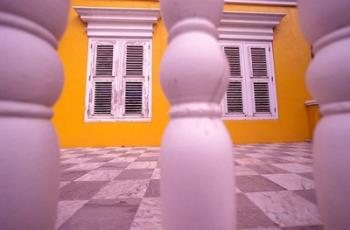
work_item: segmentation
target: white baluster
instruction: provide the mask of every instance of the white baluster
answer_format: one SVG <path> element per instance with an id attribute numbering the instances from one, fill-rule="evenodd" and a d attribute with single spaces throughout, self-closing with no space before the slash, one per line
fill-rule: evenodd
<path id="1" fill-rule="evenodd" d="M 349 215 L 350 211 L 350 104 L 350 11 L 350 1 L 346 0 L 320 0 L 316 1 L 306 0 L 299 0 L 298 3 L 301 25 L 305 36 L 313 46 L 316 55 L 309 67 L 307 74 L 307 85 L 312 95 L 320 104 L 321 111 L 324 116 L 318 125 L 314 134 L 313 152 L 315 160 L 314 166 L 317 198 L 322 218 L 326 229 L 333 230 L 344 230 L 349 229 L 350 223 Z"/>
<path id="2" fill-rule="evenodd" d="M 55 50 L 58 40 L 63 33 L 66 23 L 69 1 L 65 0 L 52 0 L 48 1 L 34 0 L 29 1 L 9 0 L 1 0 L 0 5 L 0 153 L 0 175 L 1 179 L 0 194 L 0 229 L 7 230 L 29 229 L 34 230 L 49 230 L 54 228 L 58 193 L 58 182 L 59 166 L 58 155 L 59 149 L 55 131 L 50 121 L 52 114 L 51 107 L 56 101 L 61 91 L 63 83 L 63 68 Z"/>
<path id="3" fill-rule="evenodd" d="M 161 148 L 161 193 L 163 228 L 167 230 L 197 230 L 216 230 L 234 230 L 235 219 L 234 204 L 234 183 L 232 149 L 231 139 L 221 119 L 220 101 L 226 89 L 228 72 L 226 60 L 217 41 L 217 26 L 221 17 L 223 8 L 223 0 L 206 1 L 198 0 L 161 0 L 161 12 L 166 25 L 169 31 L 169 45 L 163 58 L 160 71 L 162 88 L 171 104 L 170 115 L 171 119 L 163 137 Z"/>

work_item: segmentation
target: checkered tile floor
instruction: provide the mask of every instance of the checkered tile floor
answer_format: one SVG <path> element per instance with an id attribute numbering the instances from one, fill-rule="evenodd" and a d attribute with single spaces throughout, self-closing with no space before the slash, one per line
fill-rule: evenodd
<path id="1" fill-rule="evenodd" d="M 56 228 L 62 230 L 122 230 L 126 229 L 137 230 L 161 230 L 160 219 L 159 199 L 160 195 L 159 187 L 160 181 L 159 160 L 159 148 L 143 148 L 85 148 L 61 149 L 61 163 L 62 171 Z M 294 143 L 290 144 L 242 145 L 235 146 L 237 216 L 238 220 L 237 229 L 264 229 L 268 230 L 277 229 L 322 229 L 315 198 L 311 164 L 312 160 L 309 143 Z"/>

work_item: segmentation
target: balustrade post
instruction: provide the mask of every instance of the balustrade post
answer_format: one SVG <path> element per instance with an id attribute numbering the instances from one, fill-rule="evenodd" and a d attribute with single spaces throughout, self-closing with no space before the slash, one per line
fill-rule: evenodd
<path id="1" fill-rule="evenodd" d="M 346 0 L 320 0 L 316 1 L 308 0 L 299 0 L 298 4 L 301 27 L 305 36 L 314 48 L 315 56 L 310 65 L 307 71 L 306 78 L 308 87 L 312 95 L 320 104 L 320 109 L 323 116 L 318 125 L 314 134 L 313 146 L 314 166 L 317 199 L 325 229 L 334 230 L 344 230 L 349 229 L 350 223 L 349 212 L 350 214 L 350 165 L 350 66 L 349 62 L 350 58 L 350 1 Z"/>
<path id="2" fill-rule="evenodd" d="M 235 219 L 234 204 L 234 183 L 232 145 L 230 137 L 221 119 L 220 101 L 227 87 L 228 65 L 217 40 L 217 26 L 221 18 L 223 7 L 223 0 L 204 1 L 200 0 L 160 0 L 161 12 L 169 33 L 169 45 L 162 60 L 160 71 L 162 87 L 171 105 L 170 115 L 171 120 L 166 129 L 161 143 L 161 198 L 163 229 L 170 230 L 188 229 L 209 230 L 217 229 L 224 230 L 234 230 Z"/>
<path id="3" fill-rule="evenodd" d="M 69 1 L 65 0 L 52 0 L 48 1 L 34 0 L 29 1 L 9 0 L 1 0 L 0 5 L 0 176 L 2 182 L 0 188 L 0 229 L 7 230 L 29 229 L 34 230 L 49 230 L 54 228 L 58 193 L 59 160 L 58 156 L 59 150 L 55 129 L 50 121 L 52 114 L 51 108 L 59 96 L 63 83 L 63 69 L 56 51 L 58 39 L 62 36 L 66 23 Z"/>

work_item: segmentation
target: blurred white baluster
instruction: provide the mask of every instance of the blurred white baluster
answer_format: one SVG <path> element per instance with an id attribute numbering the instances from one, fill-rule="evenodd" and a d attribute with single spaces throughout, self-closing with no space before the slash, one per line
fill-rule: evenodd
<path id="1" fill-rule="evenodd" d="M 349 214 L 350 210 L 350 102 L 350 11 L 350 1 L 346 0 L 320 0 L 316 1 L 308 0 L 299 0 L 298 3 L 301 25 L 305 36 L 314 48 L 315 56 L 308 69 L 306 78 L 308 87 L 312 95 L 320 104 L 321 111 L 323 117 L 318 125 L 314 134 L 313 152 L 315 161 L 314 168 L 317 196 L 322 218 L 326 229 L 331 230 L 349 230 L 350 222 Z"/>
<path id="2" fill-rule="evenodd" d="M 56 211 L 58 192 L 59 161 L 58 156 L 59 148 L 55 131 L 50 121 L 52 114 L 51 108 L 58 98 L 63 84 L 63 69 L 56 51 L 57 43 L 65 30 L 69 4 L 69 0 L 52 0 L 48 1 L 34 0 L 29 1 L 9 0 L 1 0 L 0 5 L 0 154 L 0 175 L 2 183 L 0 187 L 0 230 L 7 230 L 48 230 L 53 229 L 56 216 Z"/>
<path id="3" fill-rule="evenodd" d="M 161 12 L 169 33 L 169 45 L 163 58 L 160 71 L 162 87 L 171 105 L 170 115 L 171 120 L 164 134 L 161 147 L 161 193 L 163 228 L 167 230 L 233 230 L 235 223 L 234 200 L 234 183 L 232 145 L 230 137 L 221 119 L 220 101 L 225 91 L 227 84 L 228 69 L 226 60 L 217 41 L 217 26 L 221 18 L 223 7 L 223 0 L 217 0 L 205 1 L 201 0 L 161 0 Z"/>

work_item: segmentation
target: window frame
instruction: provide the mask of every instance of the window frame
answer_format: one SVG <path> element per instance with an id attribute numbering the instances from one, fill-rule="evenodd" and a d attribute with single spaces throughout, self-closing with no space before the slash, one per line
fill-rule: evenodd
<path id="1" fill-rule="evenodd" d="M 85 96 L 84 121 L 89 123 L 92 122 L 151 122 L 152 118 L 152 38 L 109 38 L 89 37 L 88 42 L 88 50 L 87 71 Z M 96 52 L 95 51 L 96 44 L 102 44 L 105 43 L 115 43 L 113 62 L 113 71 L 114 79 L 111 78 L 113 83 L 112 112 L 112 116 L 99 116 L 93 115 L 94 82 L 99 79 L 107 79 L 103 77 L 94 78 L 93 75 Z M 125 106 L 124 101 L 125 87 L 124 87 L 126 79 L 125 74 L 125 69 L 126 45 L 128 44 L 142 44 L 144 47 L 144 64 L 143 88 L 145 91 L 143 94 L 143 111 L 144 115 L 140 116 L 134 115 L 124 115 Z M 141 79 L 140 77 L 134 79 Z"/>
<path id="2" fill-rule="evenodd" d="M 222 114 L 222 120 L 275 120 L 279 119 L 278 110 L 277 91 L 274 64 L 273 46 L 271 41 L 255 41 L 233 40 L 221 40 L 220 45 L 223 51 L 225 46 L 232 46 L 240 48 L 241 72 L 242 78 L 242 90 L 243 112 L 242 114 L 234 113 L 228 115 L 227 110 L 226 91 L 221 102 Z M 268 75 L 269 75 L 267 80 L 269 89 L 270 109 L 271 113 L 266 114 L 260 113 L 254 113 L 255 107 L 255 101 L 253 85 L 254 82 L 259 82 L 261 79 L 255 79 L 255 80 L 251 77 L 252 73 L 250 49 L 251 47 L 256 48 L 267 48 L 266 56 L 266 60 Z M 228 76 L 230 82 L 231 75 Z"/>

